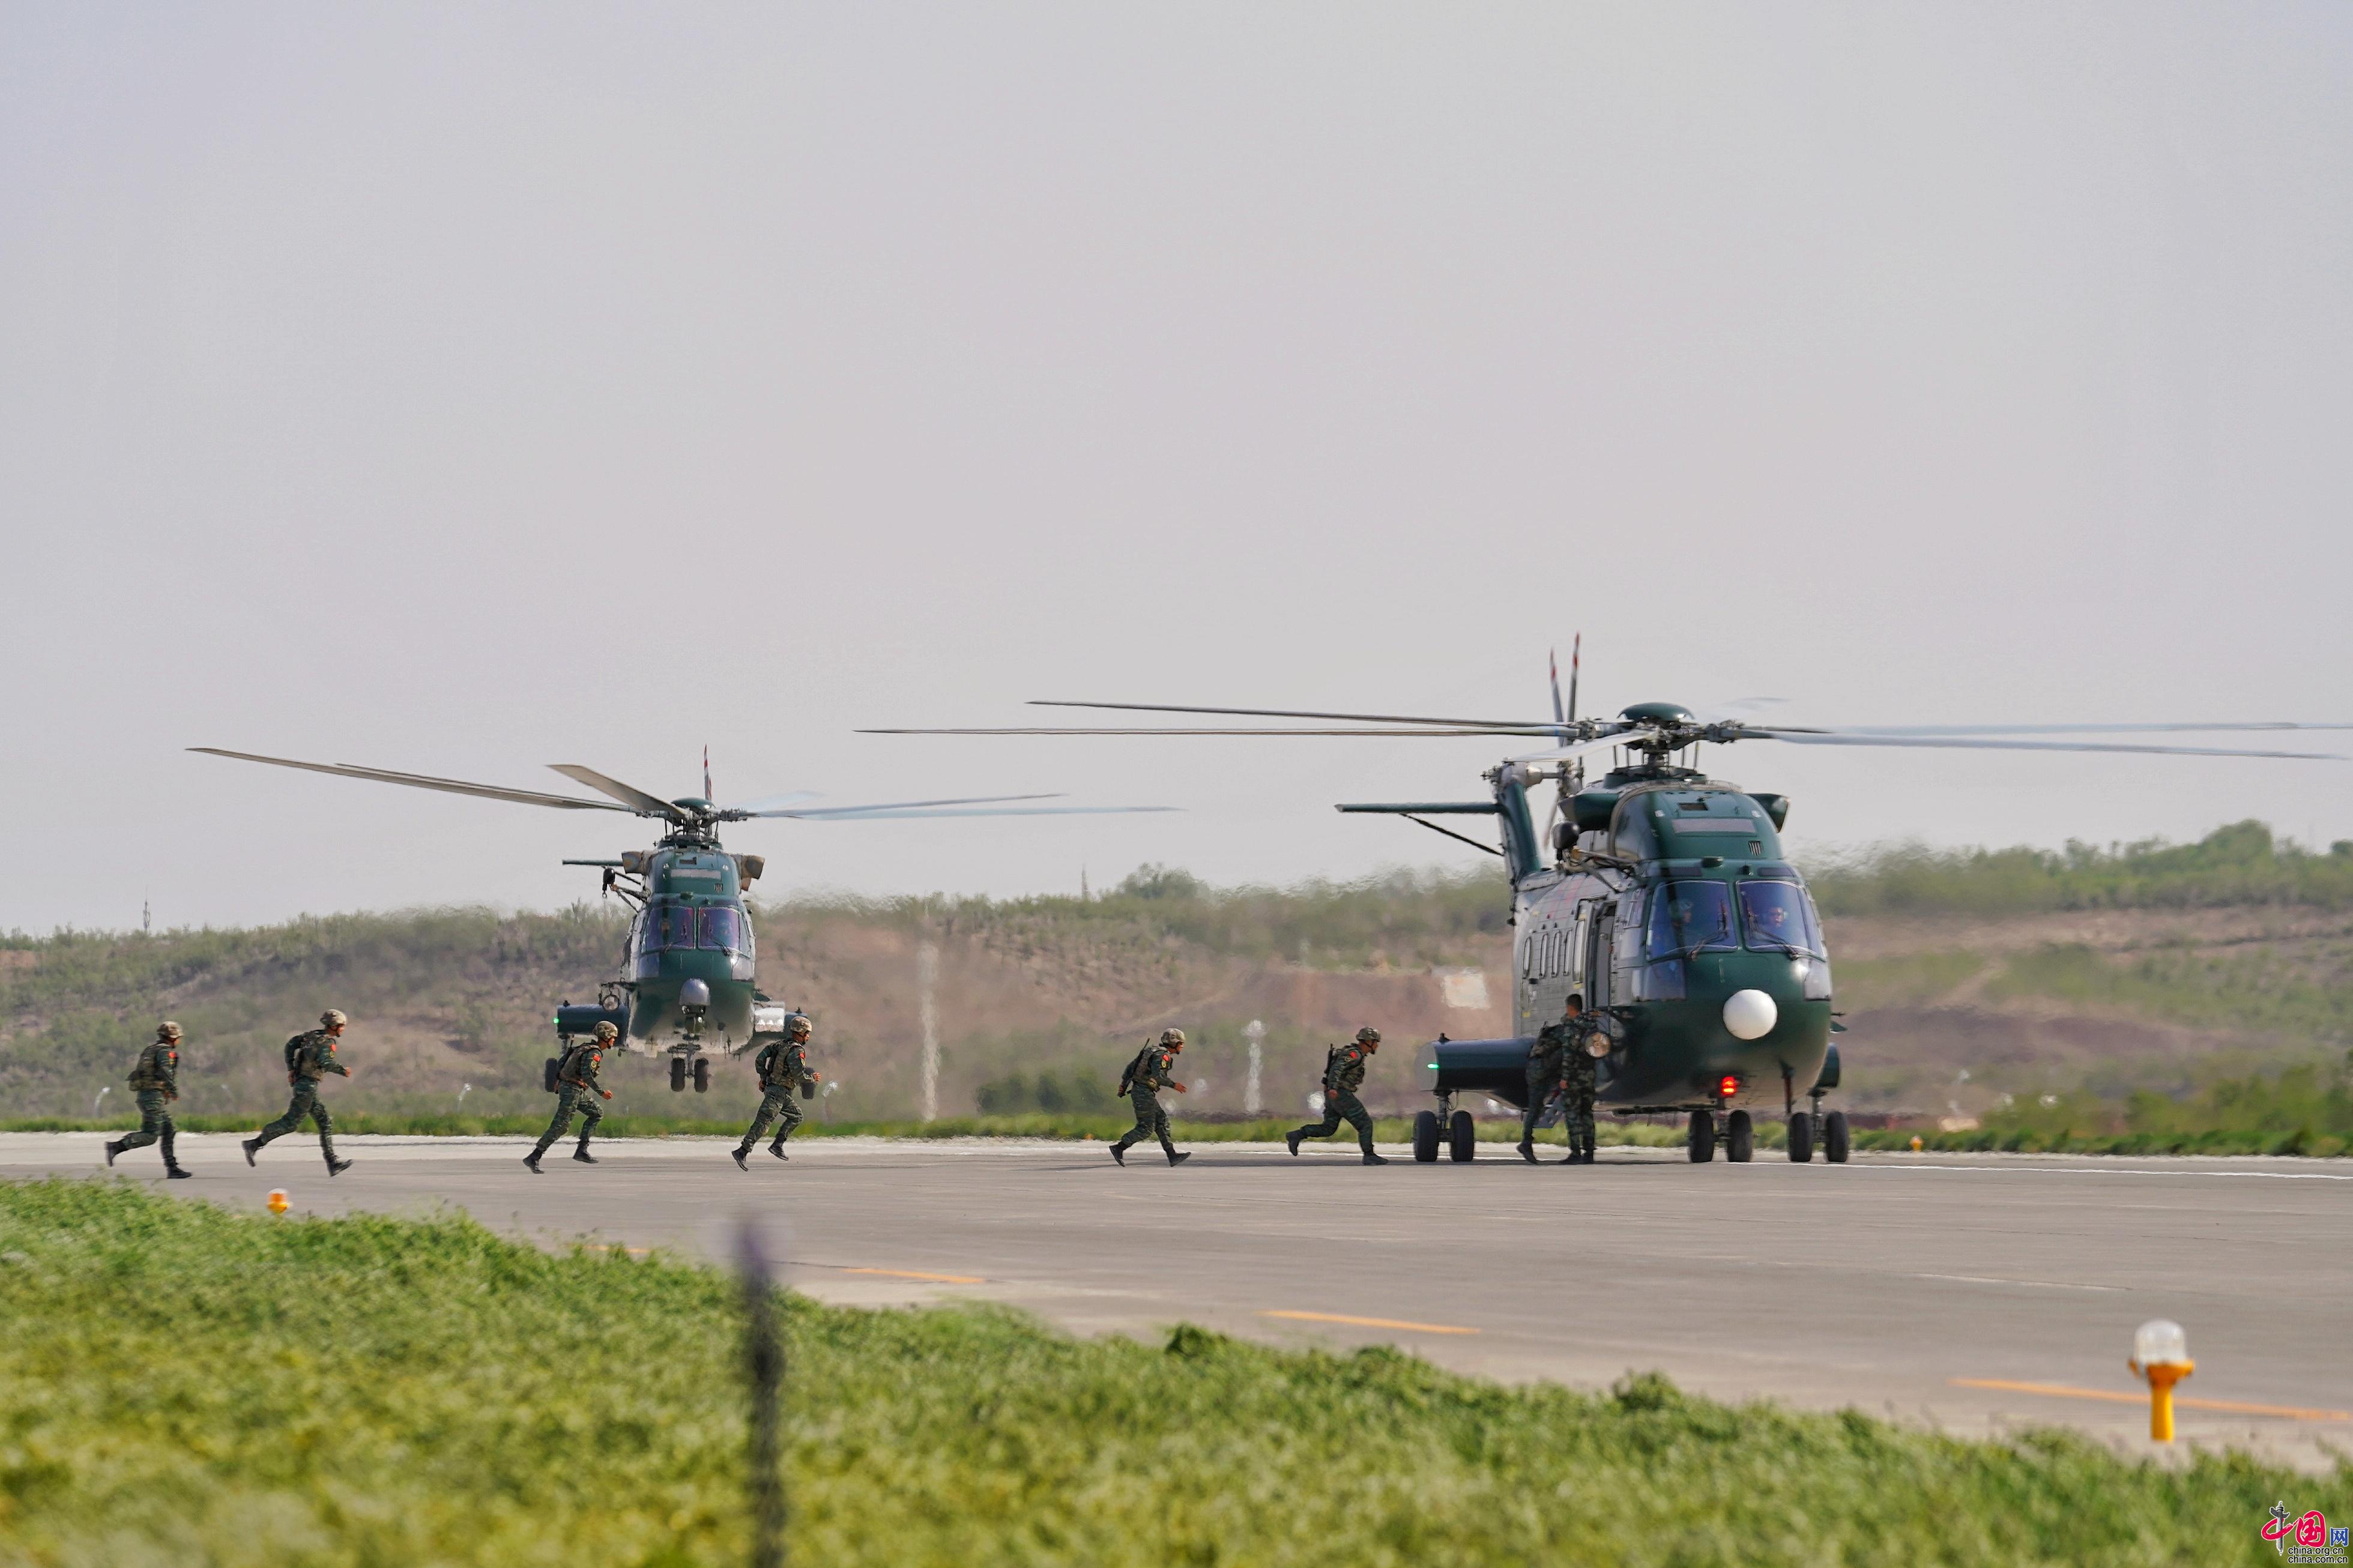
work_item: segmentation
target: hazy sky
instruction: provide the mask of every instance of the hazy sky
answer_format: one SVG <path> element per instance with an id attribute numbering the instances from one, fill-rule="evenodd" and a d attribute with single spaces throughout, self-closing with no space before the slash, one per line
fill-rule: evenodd
<path id="1" fill-rule="evenodd" d="M 1222 880 L 1287 879 L 1469 857 L 1400 823 L 1336 817 L 1335 800 L 1463 795 L 1505 746 L 1481 741 L 925 741 L 851 735 L 856 725 L 1023 722 L 1029 696 L 1542 713 L 1545 650 L 1585 632 L 1588 709 L 1777 695 L 1791 722 L 2353 718 L 2346 585 L 2353 557 L 2353 7 L 2284 5 L 1306 5 L 9 6 L 0 9 L 0 502 L 8 710 L 0 755 L 0 927 L 201 922 L 452 900 L 551 908 L 594 888 L 556 861 L 646 842 L 640 826 L 191 757 L 196 743 L 567 790 L 543 764 L 581 761 L 665 795 L 691 794 L 708 742 L 723 798 L 815 788 L 835 802 L 1027 788 L 1186 808 L 1170 817 L 742 827 L 729 840 L 777 868 L 764 889 L 1060 891 L 1158 859 Z M 1801 751 L 1762 744 L 1712 758 L 1720 774 L 1791 795 L 1799 844 L 2189 837 L 2251 814 L 2321 840 L 2353 835 L 2353 764 Z"/>

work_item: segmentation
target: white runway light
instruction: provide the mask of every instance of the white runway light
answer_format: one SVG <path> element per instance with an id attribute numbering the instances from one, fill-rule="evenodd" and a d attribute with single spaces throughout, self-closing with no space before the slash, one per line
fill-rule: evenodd
<path id="1" fill-rule="evenodd" d="M 1745 989 L 1736 993 L 1726 1000 L 1723 1011 L 1725 1026 L 1736 1037 L 1744 1041 L 1759 1039 L 1770 1032 L 1778 1020 L 1778 1008 L 1772 998 L 1763 991 Z"/>

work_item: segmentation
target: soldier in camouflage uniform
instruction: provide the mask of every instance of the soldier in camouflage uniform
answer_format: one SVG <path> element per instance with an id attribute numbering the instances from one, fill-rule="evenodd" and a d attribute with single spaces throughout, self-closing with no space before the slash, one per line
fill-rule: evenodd
<path id="1" fill-rule="evenodd" d="M 540 1161 L 548 1148 L 565 1133 L 576 1109 L 584 1120 L 573 1158 L 586 1164 L 598 1163 L 587 1152 L 591 1136 L 603 1117 L 597 1099 L 611 1100 L 611 1091 L 603 1089 L 597 1079 L 603 1054 L 617 1038 L 617 1027 L 609 1021 L 597 1023 L 591 1041 L 571 1045 L 558 1068 L 558 1105 L 550 1123 L 532 1152 L 522 1161 L 534 1174 L 540 1173 Z"/>
<path id="2" fill-rule="evenodd" d="M 1582 995 L 1573 994 L 1568 998 L 1563 1020 L 1545 1026 L 1529 1047 L 1525 1069 L 1526 1098 L 1524 1113 L 1523 1136 L 1516 1149 L 1527 1163 L 1536 1163 L 1533 1140 L 1545 1112 L 1556 1094 L 1559 1094 L 1577 1023 L 1582 1013 Z"/>
<path id="3" fill-rule="evenodd" d="M 1568 1021 L 1571 1037 L 1563 1068 L 1564 1123 L 1572 1149 L 1565 1163 L 1594 1163 L 1596 1160 L 1596 1131 L 1594 1117 L 1598 1066 L 1609 1050 L 1609 1040 L 1599 1018 L 1573 1015 Z M 1573 1008 L 1578 1000 L 1572 997 Z"/>
<path id="4" fill-rule="evenodd" d="M 1180 1152 L 1173 1146 L 1168 1116 L 1158 1101 L 1157 1093 L 1163 1087 L 1185 1093 L 1187 1087 L 1173 1079 L 1175 1061 L 1186 1043 L 1182 1031 L 1173 1027 L 1164 1031 L 1155 1045 L 1146 1046 L 1128 1068 L 1120 1087 L 1129 1099 L 1135 1117 L 1135 1125 L 1109 1147 L 1113 1159 L 1124 1167 L 1126 1151 L 1147 1137 L 1156 1137 L 1172 1167 L 1190 1158 L 1189 1152 Z"/>
<path id="5" fill-rule="evenodd" d="M 177 1022 L 166 1021 L 158 1026 L 155 1040 L 142 1049 L 129 1080 L 142 1117 L 141 1129 L 104 1146 L 107 1162 L 111 1168 L 119 1153 L 160 1142 L 167 1179 L 189 1179 L 190 1173 L 176 1162 L 174 1152 L 175 1126 L 167 1104 L 176 1098 L 176 1071 L 182 1030 Z"/>
<path id="6" fill-rule="evenodd" d="M 748 1169 L 745 1159 L 773 1120 L 779 1127 L 768 1151 L 780 1161 L 788 1159 L 782 1146 L 804 1119 L 796 1097 L 812 1094 L 820 1077 L 807 1066 L 806 1054 L 813 1028 L 811 1019 L 797 1012 L 788 1018 L 786 1038 L 772 1040 L 755 1056 L 754 1068 L 764 1098 L 741 1145 L 732 1152 L 738 1168 Z"/>
<path id="7" fill-rule="evenodd" d="M 1328 1056 L 1324 1082 L 1324 1120 L 1319 1123 L 1304 1125 L 1285 1135 L 1287 1146 L 1295 1158 L 1302 1140 L 1335 1136 L 1344 1118 L 1356 1131 L 1364 1164 L 1388 1163 L 1375 1150 L 1372 1121 L 1358 1095 L 1373 1054 L 1377 1050 L 1382 1036 L 1368 1025 L 1357 1031 L 1353 1044 L 1335 1050 Z"/>
<path id="8" fill-rule="evenodd" d="M 291 1037 L 284 1047 L 289 1080 L 294 1090 L 286 1112 L 241 1145 L 250 1166 L 258 1152 L 273 1140 L 297 1129 L 306 1115 L 315 1123 L 331 1177 L 350 1167 L 351 1162 L 336 1158 L 332 1143 L 332 1120 L 319 1095 L 321 1081 L 328 1072 L 349 1078 L 349 1070 L 334 1058 L 335 1044 L 348 1023 L 345 1014 L 332 1008 L 321 1014 L 321 1027 Z"/>

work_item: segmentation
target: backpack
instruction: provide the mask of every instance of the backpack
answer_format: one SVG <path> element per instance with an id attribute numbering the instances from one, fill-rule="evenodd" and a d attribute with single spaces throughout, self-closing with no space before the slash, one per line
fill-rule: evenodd
<path id="1" fill-rule="evenodd" d="M 1132 1091 L 1137 1080 L 1141 1077 L 1145 1058 L 1155 1047 L 1147 1043 L 1130 1062 L 1123 1072 L 1116 1093 L 1119 1098 L 1127 1097 Z"/>
<path id="2" fill-rule="evenodd" d="M 308 1035 L 298 1035 L 288 1041 L 284 1048 L 284 1055 L 287 1070 L 290 1073 L 297 1071 L 303 1058 Z"/>
<path id="3" fill-rule="evenodd" d="M 546 1092 L 558 1093 L 575 1053 L 588 1047 L 583 1044 L 567 1044 L 559 1057 L 545 1058 L 543 1088 Z"/>
<path id="4" fill-rule="evenodd" d="M 1335 1046 L 1327 1047 L 1327 1056 L 1321 1079 L 1322 1088 L 1327 1092 L 1331 1092 L 1333 1078 L 1338 1057 L 1339 1047 Z"/>

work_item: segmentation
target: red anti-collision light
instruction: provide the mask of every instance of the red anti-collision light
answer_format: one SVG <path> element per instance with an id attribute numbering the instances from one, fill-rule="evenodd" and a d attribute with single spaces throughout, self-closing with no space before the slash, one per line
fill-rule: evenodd
<path id="1" fill-rule="evenodd" d="M 1721 1079 L 1719 1092 L 1722 1098 L 1729 1099 L 1736 1093 L 1739 1088 L 1739 1080 L 1736 1076 L 1727 1075 Z"/>

